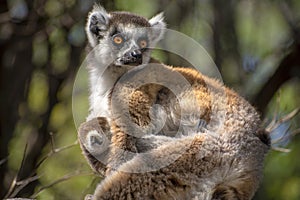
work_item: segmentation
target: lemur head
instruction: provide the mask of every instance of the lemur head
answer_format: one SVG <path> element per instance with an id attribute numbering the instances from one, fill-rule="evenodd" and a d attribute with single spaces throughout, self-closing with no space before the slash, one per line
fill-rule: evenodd
<path id="1" fill-rule="evenodd" d="M 148 63 L 150 58 L 150 51 L 163 36 L 164 32 L 165 24 L 162 13 L 155 16 L 149 20 L 143 17 L 131 13 L 123 12 L 114 12 L 108 13 L 102 6 L 95 5 L 93 10 L 89 14 L 86 29 L 87 37 L 92 48 L 96 48 L 96 56 L 100 58 L 105 62 L 113 61 L 114 64 L 119 66 L 126 65 L 136 65 Z"/>

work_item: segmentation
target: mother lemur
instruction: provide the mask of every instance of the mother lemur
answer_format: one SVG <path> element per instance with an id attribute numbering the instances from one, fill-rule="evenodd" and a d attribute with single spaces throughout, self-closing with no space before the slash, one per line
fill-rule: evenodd
<path id="1" fill-rule="evenodd" d="M 78 134 L 80 144 L 86 158 L 93 169 L 97 172 L 107 176 L 98 185 L 93 196 L 88 197 L 94 199 L 217 199 L 251 199 L 257 189 L 262 176 L 263 162 L 266 154 L 269 149 L 269 138 L 267 132 L 260 128 L 261 120 L 255 109 L 244 99 L 217 81 L 204 75 L 193 69 L 169 66 L 161 63 L 150 57 L 151 49 L 164 37 L 165 25 L 162 13 L 148 20 L 143 17 L 127 12 L 107 12 L 103 7 L 96 5 L 88 16 L 86 28 L 90 49 L 88 59 L 88 67 L 90 78 L 90 112 L 86 122 L 80 126 Z"/>

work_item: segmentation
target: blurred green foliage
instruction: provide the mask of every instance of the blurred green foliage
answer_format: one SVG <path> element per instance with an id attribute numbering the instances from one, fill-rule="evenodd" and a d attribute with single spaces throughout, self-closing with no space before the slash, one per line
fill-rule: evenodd
<path id="1" fill-rule="evenodd" d="M 38 1 L 33 1 L 34 12 L 40 16 L 45 28 L 44 33 L 39 30 L 34 34 L 32 45 L 32 61 L 35 67 L 28 85 L 28 94 L 26 100 L 19 105 L 18 112 L 20 118 L 15 127 L 14 136 L 9 143 L 9 157 L 8 166 L 11 174 L 16 174 L 20 167 L 26 143 L 29 147 L 37 139 L 31 135 L 42 126 L 41 116 L 48 110 L 50 89 L 48 73 L 59 75 L 67 71 L 72 61 L 71 47 L 82 47 L 81 63 L 84 59 L 84 50 L 85 42 L 84 27 L 87 11 L 92 7 L 93 1 L 75 0 L 45 0 L 42 7 Z M 237 90 L 243 95 L 250 98 L 254 96 L 266 81 L 272 75 L 281 59 L 285 56 L 292 39 L 289 26 L 281 14 L 277 1 L 266 0 L 260 1 L 231 1 L 235 13 L 233 13 L 238 41 L 238 50 L 242 61 L 247 55 L 250 59 L 257 59 L 257 66 L 250 72 L 242 71 L 244 76 L 238 77 L 243 66 L 235 64 L 233 57 L 224 54 L 221 70 L 225 83 Z M 150 17 L 161 11 L 165 11 L 166 18 L 169 28 L 182 32 L 192 37 L 205 47 L 214 58 L 213 37 L 213 7 L 209 0 L 193 1 L 191 10 L 182 10 L 183 1 L 135 0 L 101 1 L 111 9 L 124 10 L 137 13 L 146 17 Z M 83 199 L 84 195 L 92 192 L 95 186 L 94 175 L 85 175 L 91 171 L 81 153 L 80 146 L 76 145 L 67 149 L 52 155 L 42 163 L 37 172 L 40 177 L 40 184 L 35 188 L 36 193 L 41 187 L 46 186 L 66 175 L 78 171 L 83 171 L 82 175 L 71 178 L 46 189 L 39 193 L 37 199 Z M 53 134 L 54 147 L 58 148 L 73 144 L 77 139 L 76 128 L 85 118 L 88 111 L 88 99 L 87 76 L 82 76 L 75 79 L 82 87 L 73 89 L 75 77 L 64 80 L 56 95 L 58 102 L 52 107 L 49 124 L 50 129 Z M 271 151 L 266 161 L 265 174 L 261 188 L 254 199 L 300 200 L 300 163 L 299 159 L 300 145 L 300 136 L 295 136 L 287 147 L 291 149 L 291 153 L 283 153 Z M 299 77 L 285 83 L 270 102 L 266 110 L 266 119 L 270 119 L 275 115 L 274 110 L 278 110 L 278 115 L 283 115 L 300 106 L 300 84 Z M 300 18 L 300 1 L 295 0 L 291 2 L 296 19 Z M 50 141 L 42 150 L 41 159 L 53 150 Z M 298 115 L 291 123 L 292 130 L 300 127 Z M 4 24 L 0 31 L 0 37 L 5 39 L 8 30 Z M 21 1 L 8 0 L 11 9 Z M 167 61 L 165 57 L 158 51 L 154 56 Z M 8 67 L 12 61 L 9 56 L 3 61 Z M 72 106 L 72 94 L 77 99 Z M 81 12 L 79 16 L 72 14 Z M 182 21 L 175 20 L 182 17 Z M 6 52 L 8 56 L 13 52 Z M 72 118 L 75 112 L 75 119 Z M 280 101 L 275 100 L 280 97 Z"/>

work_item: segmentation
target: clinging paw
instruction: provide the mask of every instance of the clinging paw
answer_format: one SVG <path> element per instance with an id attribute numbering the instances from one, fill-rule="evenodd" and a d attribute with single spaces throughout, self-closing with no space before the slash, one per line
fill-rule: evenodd
<path id="1" fill-rule="evenodd" d="M 85 196 L 84 200 L 93 200 L 94 198 L 94 196 L 90 194 L 89 194 Z"/>
<path id="2" fill-rule="evenodd" d="M 85 149 L 95 157 L 100 154 L 104 152 L 108 147 L 110 143 L 111 136 L 110 132 L 110 128 L 106 118 L 102 117 L 99 117 L 86 122 L 85 122 L 80 126 L 78 136 L 79 136 L 80 144 L 84 146 Z"/>
<path id="3" fill-rule="evenodd" d="M 102 117 L 98 117 L 86 122 L 82 123 L 80 127 L 79 126 L 78 134 L 79 142 L 85 156 L 92 169 L 101 174 L 104 175 L 106 170 L 106 165 L 102 162 L 100 158 L 104 153 L 105 151 L 109 149 L 110 141 L 111 137 L 110 128 L 106 118 Z"/>
<path id="4" fill-rule="evenodd" d="M 99 134 L 99 132 L 95 130 L 92 130 L 88 132 L 86 136 L 85 142 L 83 143 L 88 151 L 95 157 L 97 157 L 97 155 L 101 155 L 104 151 L 108 149 L 110 142 L 110 141 L 101 131 Z"/>

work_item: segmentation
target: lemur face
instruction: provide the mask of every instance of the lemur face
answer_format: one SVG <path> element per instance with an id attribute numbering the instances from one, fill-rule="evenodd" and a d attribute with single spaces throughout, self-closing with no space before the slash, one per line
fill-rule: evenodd
<path id="1" fill-rule="evenodd" d="M 109 55 L 114 57 L 114 64 L 119 65 L 137 65 L 141 64 L 147 60 L 149 49 L 149 43 L 152 39 L 151 33 L 147 32 L 147 29 L 138 27 L 136 24 L 128 24 L 121 23 L 117 24 L 112 24 L 107 31 L 103 37 L 99 37 L 99 48 L 101 48 L 102 53 Z M 94 24 L 90 29 L 95 29 Z"/>
<path id="2" fill-rule="evenodd" d="M 96 56 L 102 59 L 103 62 L 114 62 L 112 63 L 119 66 L 128 65 L 138 65 L 148 63 L 150 56 L 150 51 L 162 37 L 164 33 L 165 24 L 163 20 L 163 14 L 158 15 L 149 20 L 140 16 L 125 12 L 116 12 L 108 13 L 101 7 L 95 6 L 93 10 L 89 15 L 86 30 L 90 45 L 94 48 L 96 48 Z"/>

